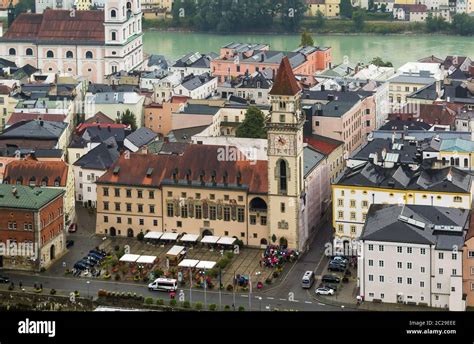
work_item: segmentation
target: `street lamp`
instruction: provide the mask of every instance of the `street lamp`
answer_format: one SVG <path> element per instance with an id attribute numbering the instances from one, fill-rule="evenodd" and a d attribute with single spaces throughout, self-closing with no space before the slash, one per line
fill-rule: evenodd
<path id="1" fill-rule="evenodd" d="M 87 287 L 87 295 L 89 299 L 90 297 L 89 289 L 90 283 L 90 281 L 88 280 L 86 281 Z"/>

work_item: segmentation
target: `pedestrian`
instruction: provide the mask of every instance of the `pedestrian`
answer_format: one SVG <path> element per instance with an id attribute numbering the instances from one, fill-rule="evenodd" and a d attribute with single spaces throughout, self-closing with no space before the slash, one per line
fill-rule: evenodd
<path id="1" fill-rule="evenodd" d="M 235 305 L 233 303 L 232 306 L 233 311 L 235 311 Z"/>
<path id="2" fill-rule="evenodd" d="M 43 287 L 41 283 L 40 286 L 40 290 L 43 290 Z"/>
<path id="3" fill-rule="evenodd" d="M 22 288 L 22 281 L 19 281 L 19 287 L 21 291 Z"/>

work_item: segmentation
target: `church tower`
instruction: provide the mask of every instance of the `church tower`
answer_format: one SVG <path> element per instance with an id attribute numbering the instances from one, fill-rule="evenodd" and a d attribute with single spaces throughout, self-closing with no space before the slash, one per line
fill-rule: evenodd
<path id="1" fill-rule="evenodd" d="M 142 21 L 142 13 L 140 0 L 107 0 L 104 7 L 105 19 L 104 26 L 106 51 L 105 49 L 106 75 L 123 70 L 128 71 L 141 68 L 143 62 Z"/>
<path id="2" fill-rule="evenodd" d="M 300 211 L 301 196 L 304 188 L 303 141 L 303 127 L 305 119 L 301 111 L 301 90 L 294 75 L 288 58 L 284 57 L 278 70 L 275 82 L 269 94 L 271 110 L 266 120 L 268 145 L 268 178 L 269 186 L 268 190 L 269 210 L 268 218 L 271 238 L 274 234 L 277 239 L 277 243 L 286 241 L 289 248 L 302 249 L 303 243 L 299 243 Z"/>

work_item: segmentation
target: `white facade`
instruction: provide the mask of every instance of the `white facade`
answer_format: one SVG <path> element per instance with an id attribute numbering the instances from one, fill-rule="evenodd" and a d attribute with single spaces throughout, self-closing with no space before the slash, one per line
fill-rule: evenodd
<path id="1" fill-rule="evenodd" d="M 443 67 L 439 64 L 434 63 L 412 62 L 408 62 L 398 68 L 397 73 L 399 75 L 408 75 L 419 76 L 421 72 L 426 71 L 430 71 L 430 76 L 440 81 L 445 79 L 446 73 Z"/>
<path id="2" fill-rule="evenodd" d="M 99 170 L 85 169 L 79 166 L 74 166 L 72 165 L 74 173 L 75 187 L 75 200 L 91 207 L 96 207 L 97 198 L 96 187 L 95 181 L 103 175 L 107 170 Z"/>
<path id="3" fill-rule="evenodd" d="M 361 242 L 361 250 L 358 265 L 358 280 L 361 294 L 368 301 L 376 300 L 388 303 L 405 303 L 426 305 L 432 307 L 449 309 L 455 311 L 464 311 L 464 304 L 462 297 L 462 251 L 457 250 L 441 251 L 430 245 L 372 241 L 365 240 Z"/>
<path id="4" fill-rule="evenodd" d="M 212 95 L 217 91 L 218 79 L 216 78 L 212 78 L 207 82 L 198 87 L 193 89 L 189 89 L 185 87 L 181 84 L 177 86 L 174 90 L 175 95 L 191 97 L 189 98 L 194 99 L 205 99 Z"/>
<path id="5" fill-rule="evenodd" d="M 36 0 L 35 3 L 35 13 L 43 13 L 46 8 L 55 9 L 62 9 L 69 10 L 73 8 L 74 8 L 75 0 Z"/>
<path id="6" fill-rule="evenodd" d="M 363 228 L 369 207 L 373 204 L 412 204 L 467 209 L 471 209 L 471 195 L 473 191 L 471 185 L 471 192 L 460 194 L 416 190 L 379 189 L 368 187 L 362 187 L 338 185 L 333 185 L 333 225 L 335 229 L 335 233 L 338 238 L 356 239 L 360 236 Z"/>
<path id="7" fill-rule="evenodd" d="M 55 42 L 53 37 L 47 41 L 38 41 L 36 37 L 7 38 L 0 43 L 0 57 L 10 60 L 21 66 L 29 64 L 45 72 L 58 73 L 64 73 L 81 76 L 92 82 L 104 83 L 106 75 L 122 70 L 129 71 L 140 68 L 143 64 L 142 17 L 140 1 L 111 0 L 106 3 L 104 10 L 105 17 L 104 24 L 104 33 L 105 41 L 101 43 L 92 41 L 87 37 L 83 37 L 81 42 L 67 42 L 61 41 Z M 77 13 L 73 20 L 80 20 L 81 16 L 92 17 L 97 20 L 97 15 L 92 16 L 81 11 L 81 14 Z M 40 10 L 47 4 L 45 2 L 40 5 Z"/>

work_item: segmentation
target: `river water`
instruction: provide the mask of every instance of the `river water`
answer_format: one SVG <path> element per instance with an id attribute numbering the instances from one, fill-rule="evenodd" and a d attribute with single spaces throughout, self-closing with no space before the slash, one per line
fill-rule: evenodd
<path id="1" fill-rule="evenodd" d="M 352 62 L 368 62 L 374 57 L 378 56 L 393 63 L 397 67 L 408 61 L 414 61 L 423 57 L 434 55 L 442 59 L 447 55 L 469 56 L 474 59 L 474 37 L 446 36 L 440 35 L 319 35 L 313 34 L 315 45 L 332 47 L 334 64 L 341 63 L 345 55 Z M 300 35 L 277 35 L 247 34 L 225 35 L 188 32 L 175 32 L 147 31 L 144 37 L 145 52 L 151 54 L 161 54 L 170 60 L 174 60 L 189 52 L 197 51 L 203 53 L 212 52 L 219 52 L 220 47 L 230 42 L 257 43 L 268 43 L 273 50 L 293 50 L 299 45 Z"/>

